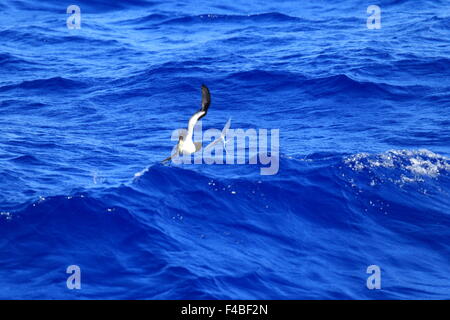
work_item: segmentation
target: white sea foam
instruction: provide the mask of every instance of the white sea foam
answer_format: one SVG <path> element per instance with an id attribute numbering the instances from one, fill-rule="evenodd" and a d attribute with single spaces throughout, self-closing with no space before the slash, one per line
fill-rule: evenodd
<path id="1" fill-rule="evenodd" d="M 7 220 L 11 220 L 12 216 L 10 212 L 0 212 L 0 216 L 6 217 L 4 218 Z"/>
<path id="2" fill-rule="evenodd" d="M 402 171 L 399 180 L 404 183 L 423 181 L 423 177 L 437 178 L 440 174 L 450 172 L 450 159 L 444 156 L 437 154 L 425 149 L 419 150 L 392 150 L 379 154 L 360 153 L 344 158 L 344 163 L 350 168 L 355 171 L 372 170 L 377 168 L 398 169 Z"/>
<path id="3" fill-rule="evenodd" d="M 134 174 L 134 180 L 138 179 L 142 176 L 147 172 L 149 171 L 149 168 L 146 168 L 142 170 L 141 171 Z"/>

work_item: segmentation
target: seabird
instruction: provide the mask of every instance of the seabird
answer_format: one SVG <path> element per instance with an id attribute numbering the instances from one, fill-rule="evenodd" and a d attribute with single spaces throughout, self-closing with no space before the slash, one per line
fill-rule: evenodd
<path id="1" fill-rule="evenodd" d="M 187 132 L 180 134 L 178 144 L 177 144 L 175 153 L 161 162 L 169 161 L 174 157 L 180 154 L 187 155 L 191 154 L 200 150 L 202 146 L 201 143 L 193 141 L 193 133 L 196 123 L 206 115 L 211 102 L 211 98 L 209 90 L 203 83 L 201 87 L 202 95 L 201 109 L 198 111 L 189 119 Z"/>

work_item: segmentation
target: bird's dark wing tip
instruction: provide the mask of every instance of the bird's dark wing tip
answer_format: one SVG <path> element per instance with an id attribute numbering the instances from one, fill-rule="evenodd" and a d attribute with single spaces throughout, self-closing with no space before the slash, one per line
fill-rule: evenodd
<path id="1" fill-rule="evenodd" d="M 210 105 L 211 101 L 210 91 L 206 85 L 202 84 L 201 88 L 202 90 L 202 109 L 200 110 L 207 111 Z"/>

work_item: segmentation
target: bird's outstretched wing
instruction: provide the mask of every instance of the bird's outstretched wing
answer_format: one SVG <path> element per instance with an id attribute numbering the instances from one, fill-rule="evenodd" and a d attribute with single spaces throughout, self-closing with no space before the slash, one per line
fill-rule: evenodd
<path id="1" fill-rule="evenodd" d="M 178 151 L 176 152 L 167 158 L 161 161 L 161 163 L 164 163 L 169 161 L 173 158 L 178 155 Z"/>
<path id="2" fill-rule="evenodd" d="M 205 147 L 205 151 L 206 150 L 213 147 L 215 145 L 220 142 L 223 142 L 225 146 L 226 138 L 226 136 L 229 129 L 231 125 L 231 118 L 229 118 L 222 131 L 220 137 L 216 139 Z"/>
<path id="3" fill-rule="evenodd" d="M 208 110 L 211 103 L 211 96 L 208 87 L 203 84 L 202 84 L 201 88 L 202 92 L 202 104 L 200 112 L 203 112 L 197 120 L 199 120 L 204 117 L 207 113 Z"/>
<path id="4" fill-rule="evenodd" d="M 197 122 L 207 114 L 209 107 L 211 103 L 211 98 L 209 89 L 204 85 L 203 84 L 201 88 L 202 92 L 202 104 L 201 109 L 194 114 L 189 120 L 188 125 L 188 132 L 192 132 Z"/>
<path id="5" fill-rule="evenodd" d="M 171 160 L 173 158 L 179 155 L 180 151 L 180 143 L 185 135 L 185 133 L 181 131 L 178 142 L 176 146 L 176 150 L 172 155 L 161 161 L 161 163 L 164 163 Z"/>

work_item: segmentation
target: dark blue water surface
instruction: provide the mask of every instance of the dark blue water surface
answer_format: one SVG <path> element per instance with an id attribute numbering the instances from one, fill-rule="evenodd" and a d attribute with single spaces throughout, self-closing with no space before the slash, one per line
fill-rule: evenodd
<path id="1" fill-rule="evenodd" d="M 0 5 L 0 298 L 187 299 L 387 299 L 450 298 L 450 33 L 450 8 L 448 0 L 312 1 L 126 1 L 78 0 L 73 4 L 56 1 L 7 0 Z M 278 175 L 261 176 L 258 165 L 162 165 L 158 162 L 169 155 L 175 142 L 170 139 L 173 129 L 186 127 L 188 117 L 200 107 L 200 84 L 208 84 L 213 101 L 202 128 L 221 128 L 230 116 L 233 128 L 280 129 L 280 165 Z M 68 290 L 66 267 L 78 264 L 82 275 L 82 290 Z M 377 264 L 381 269 L 381 290 L 368 290 L 366 267 Z M 81 8 L 81 29 L 68 30 L 66 8 L 75 3 Z M 366 25 L 368 5 L 381 6 L 381 29 L 369 30 Z"/>

